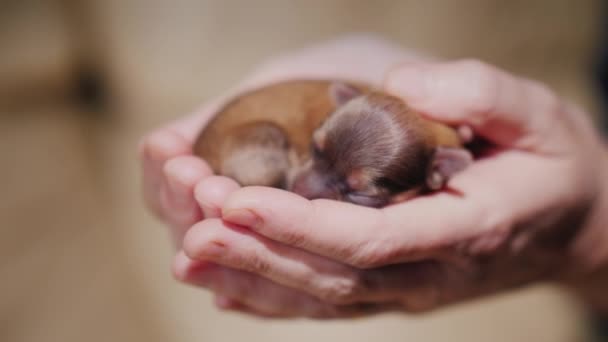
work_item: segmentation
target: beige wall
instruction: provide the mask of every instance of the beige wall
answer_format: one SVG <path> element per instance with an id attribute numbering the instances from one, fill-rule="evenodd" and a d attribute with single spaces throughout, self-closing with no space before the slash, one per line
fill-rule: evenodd
<path id="1" fill-rule="evenodd" d="M 379 1 L 200 1 L 188 0 L 166 1 L 121 0 L 95 1 L 0 1 L 0 190 L 0 337 L 1 341 L 215 341 L 226 340 L 295 341 L 345 339 L 352 341 L 384 340 L 465 341 L 571 341 L 582 338 L 584 322 L 576 302 L 554 289 L 538 288 L 451 309 L 423 317 L 383 316 L 374 319 L 327 323 L 305 321 L 287 322 L 260 321 L 215 311 L 207 293 L 175 283 L 168 270 L 172 252 L 161 225 L 147 215 L 140 202 L 135 147 L 138 137 L 154 126 L 181 115 L 237 82 L 251 67 L 278 52 L 349 32 L 372 30 L 404 45 L 447 58 L 476 57 L 549 83 L 554 89 L 594 110 L 585 73 L 594 38 L 599 1 L 487 1 L 483 0 Z M 113 104 L 100 114 L 77 104 L 70 96 L 74 79 L 82 65 L 97 67 L 108 84 Z"/>

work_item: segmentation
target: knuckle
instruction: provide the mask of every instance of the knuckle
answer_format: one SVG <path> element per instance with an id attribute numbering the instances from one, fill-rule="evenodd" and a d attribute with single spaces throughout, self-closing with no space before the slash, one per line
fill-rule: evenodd
<path id="1" fill-rule="evenodd" d="M 236 242 L 231 237 L 227 230 L 221 228 L 220 219 L 208 219 L 194 225 L 187 234 L 183 246 L 186 255 L 192 258 L 205 259 L 221 263 L 221 264 L 254 273 L 266 275 L 272 272 L 272 263 L 265 251 L 255 247 Z"/>
<path id="2" fill-rule="evenodd" d="M 294 246 L 299 247 L 304 247 L 308 239 L 304 233 L 297 229 L 290 229 L 279 232 L 281 235 L 281 239 L 285 244 Z"/>
<path id="3" fill-rule="evenodd" d="M 254 273 L 266 275 L 272 272 L 272 268 L 271 264 L 263 254 L 259 252 L 255 251 L 248 254 L 246 258 L 240 258 L 238 261 L 249 271 Z"/>

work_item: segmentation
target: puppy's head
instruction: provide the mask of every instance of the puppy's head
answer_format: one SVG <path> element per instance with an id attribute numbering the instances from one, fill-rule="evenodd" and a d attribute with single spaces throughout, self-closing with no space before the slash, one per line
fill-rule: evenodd
<path id="1" fill-rule="evenodd" d="M 330 96 L 338 107 L 314 133 L 311 146 L 311 159 L 296 175 L 291 186 L 291 190 L 307 198 L 324 198 L 340 200 L 371 207 L 380 207 L 388 204 L 396 194 L 415 193 L 427 187 L 433 163 L 437 154 L 422 119 L 408 108 L 400 99 L 381 93 L 363 93 L 355 88 L 343 83 L 334 83 L 330 88 Z"/>
<path id="2" fill-rule="evenodd" d="M 330 95 L 337 108 L 314 133 L 311 146 L 311 160 L 295 177 L 292 190 L 308 198 L 328 198 L 346 201 L 367 206 L 378 207 L 385 205 L 394 194 L 412 189 L 424 184 L 426 177 L 426 171 L 432 152 L 427 146 L 420 124 L 416 119 L 408 117 L 406 105 L 398 99 L 387 95 L 376 93 L 362 93 L 354 87 L 341 83 L 334 83 L 330 88 Z"/>

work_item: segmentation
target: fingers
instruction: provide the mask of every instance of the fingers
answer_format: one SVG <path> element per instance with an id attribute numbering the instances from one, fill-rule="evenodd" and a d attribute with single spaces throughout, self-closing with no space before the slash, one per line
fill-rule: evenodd
<path id="1" fill-rule="evenodd" d="M 160 190 L 164 181 L 162 170 L 165 162 L 169 159 L 177 156 L 191 154 L 190 144 L 180 135 L 170 130 L 159 130 L 150 134 L 143 138 L 139 146 L 139 152 L 143 175 L 143 192 L 145 202 L 152 212 L 162 219 L 164 213 L 161 206 L 160 199 Z"/>
<path id="2" fill-rule="evenodd" d="M 390 92 L 404 99 L 413 107 L 436 119 L 446 122 L 471 125 L 477 133 L 500 145 L 525 149 L 539 149 L 544 152 L 552 152 L 557 148 L 551 144 L 556 143 L 561 146 L 560 140 L 552 137 L 558 133 L 555 129 L 555 118 L 562 110 L 562 105 L 556 95 L 541 84 L 513 76 L 503 71 L 478 61 L 465 60 L 455 62 L 406 64 L 389 71 L 385 80 L 385 88 Z"/>
<path id="3" fill-rule="evenodd" d="M 192 285 L 208 288 L 217 294 L 230 299 L 227 308 L 268 317 L 307 317 L 316 318 L 351 317 L 372 312 L 379 312 L 393 306 L 386 304 L 359 304 L 339 306 L 324 303 L 313 297 L 279 285 L 268 280 L 250 273 L 227 268 L 214 264 L 197 262 L 188 259 L 183 253 L 179 253 L 176 257 L 174 264 L 174 274 L 177 279 Z"/>
<path id="4" fill-rule="evenodd" d="M 434 262 L 425 262 L 406 264 L 367 270 L 360 270 L 266 239 L 246 229 L 228 225 L 220 220 L 207 220 L 190 229 L 184 241 L 184 253 L 193 260 L 202 260 L 230 268 L 246 271 L 268 279 L 278 284 L 309 294 L 325 303 L 336 305 L 345 305 L 366 302 L 380 302 L 384 303 L 400 301 L 406 304 L 404 308 L 417 311 L 434 307 L 438 302 L 438 287 L 443 279 Z"/>
<path id="5" fill-rule="evenodd" d="M 175 122 L 166 128 L 154 132 L 143 138 L 139 148 L 143 175 L 143 192 L 145 201 L 150 210 L 158 217 L 171 226 L 171 232 L 177 245 L 180 245 L 186 229 L 196 222 L 203 218 L 203 212 L 209 208 L 205 206 L 200 207 L 194 196 L 194 186 L 213 174 L 210 167 L 199 158 L 192 155 L 192 141 L 204 123 L 209 117 L 214 105 L 210 105 L 197 114 Z M 199 190 L 204 204 L 218 204 L 218 192 L 226 191 L 235 187 L 231 184 L 226 186 L 226 179 L 219 182 L 219 187 L 214 195 L 213 182 L 207 184 L 209 189 Z M 206 194 L 211 194 L 210 200 L 205 202 Z"/>
<path id="6" fill-rule="evenodd" d="M 210 263 L 199 263 L 190 260 L 184 255 L 180 253 L 176 258 L 174 265 L 174 273 L 177 279 L 189 284 L 210 289 L 216 293 L 253 308 L 258 312 L 267 315 L 279 315 L 289 317 L 295 317 L 296 313 L 314 315 L 321 312 L 323 305 L 315 299 L 280 286 L 265 279 L 246 272 L 231 269 Z"/>
<path id="7" fill-rule="evenodd" d="M 212 173 L 209 167 L 201 159 L 191 156 L 180 156 L 171 159 L 165 163 L 162 172 L 160 188 L 155 196 L 159 198 L 159 211 L 162 219 L 170 225 L 174 241 L 178 248 L 181 244 L 186 230 L 193 224 L 203 218 L 201 210 L 194 198 L 194 186 L 202 179 L 209 176 Z"/>
<path id="8" fill-rule="evenodd" d="M 180 241 L 183 234 L 190 226 L 202 218 L 201 210 L 194 197 L 194 186 L 206 177 L 210 176 L 212 172 L 205 162 L 196 157 L 190 156 L 181 156 L 168 160 L 163 167 L 163 174 L 164 180 L 161 189 L 160 198 L 164 219 L 174 227 Z"/>
<path id="9" fill-rule="evenodd" d="M 240 188 L 239 184 L 237 182 L 230 178 L 222 176 L 211 176 L 204 179 L 196 185 L 194 192 L 195 194 L 195 198 L 203 212 L 203 216 L 207 219 L 220 217 L 221 213 L 221 208 L 226 198 L 233 192 Z"/>
<path id="10" fill-rule="evenodd" d="M 326 200 L 317 200 L 309 201 L 297 195 L 280 190 L 258 187 L 246 187 L 235 192 L 225 201 L 222 213 L 223 219 L 233 224 L 249 227 L 256 232 L 270 239 L 342 262 L 358 268 L 369 268 L 392 263 L 424 259 L 433 255 L 437 250 L 470 234 L 476 234 L 478 229 L 484 229 L 482 223 L 477 221 L 480 217 L 477 207 L 457 196 L 446 193 L 439 193 L 431 196 L 419 198 L 380 210 L 358 206 L 346 203 Z"/>
<path id="11" fill-rule="evenodd" d="M 218 100 L 201 108 L 191 115 L 178 120 L 152 132 L 141 139 L 138 148 L 139 157 L 143 174 L 143 191 L 145 203 L 156 216 L 164 220 L 172 221 L 171 217 L 167 217 L 168 212 L 162 207 L 161 201 L 163 191 L 168 192 L 172 190 L 170 185 L 166 181 L 163 171 L 166 162 L 175 157 L 192 155 L 192 146 L 199 132 L 221 105 L 222 100 Z M 209 173 L 207 164 L 199 162 L 199 166 L 194 166 L 200 170 L 205 169 L 203 173 Z"/>
<path id="12" fill-rule="evenodd" d="M 280 284 L 306 292 L 326 302 L 337 304 L 342 304 L 369 299 L 370 292 L 363 288 L 367 283 L 361 279 L 359 271 L 353 268 L 301 250 L 275 242 L 256 234 L 248 229 L 235 226 L 216 219 L 203 221 L 190 229 L 184 240 L 184 252 L 192 259 L 209 261 L 260 275 Z"/>

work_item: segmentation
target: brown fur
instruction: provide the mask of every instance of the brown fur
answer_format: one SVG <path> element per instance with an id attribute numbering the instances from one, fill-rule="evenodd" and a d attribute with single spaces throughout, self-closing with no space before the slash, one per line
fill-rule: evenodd
<path id="1" fill-rule="evenodd" d="M 266 142 L 266 147 L 274 149 L 276 158 L 281 151 L 290 152 L 287 157 L 292 168 L 300 165 L 310 158 L 310 143 L 313 132 L 336 107 L 330 95 L 331 81 L 297 80 L 275 84 L 246 93 L 234 99 L 223 107 L 200 134 L 194 145 L 194 153 L 206 160 L 216 173 L 233 175 L 244 172 L 240 170 L 233 170 L 229 161 L 235 151 L 247 146 L 260 144 L 254 137 L 270 133 L 276 138 Z M 242 166 L 242 169 L 257 169 L 249 171 L 260 175 L 252 177 L 258 182 L 236 180 L 243 185 L 253 185 L 284 186 L 286 182 L 279 182 L 273 177 L 266 178 L 265 174 L 276 167 L 271 160 L 263 159 L 258 163 L 251 163 Z M 365 86 L 348 83 L 362 91 L 368 91 Z M 277 140 L 284 140 L 286 144 L 278 143 Z M 279 137 L 278 131 L 282 133 L 283 137 Z M 268 126 L 274 126 L 271 130 Z"/>
<path id="2" fill-rule="evenodd" d="M 460 147 L 461 143 L 457 133 L 449 127 L 424 119 L 399 99 L 389 95 L 377 92 L 373 92 L 365 96 L 354 99 L 337 110 L 319 130 L 325 138 L 323 151 L 326 157 L 333 166 L 334 170 L 348 177 L 354 171 L 370 179 L 379 179 L 390 184 L 397 190 L 408 188 L 424 183 L 427 175 L 427 166 L 431 162 L 435 148 L 439 146 L 452 147 Z"/>
<path id="3" fill-rule="evenodd" d="M 448 176 L 433 174 L 434 170 L 450 170 L 449 166 L 436 168 L 438 148 L 461 149 L 462 143 L 456 131 L 444 125 L 424 119 L 399 99 L 383 93 L 374 91 L 370 87 L 343 82 L 300 80 L 275 84 L 242 95 L 227 104 L 201 133 L 195 144 L 194 152 L 208 161 L 214 171 L 234 178 L 243 185 L 264 185 L 289 189 L 309 198 L 323 197 L 344 200 L 369 206 L 380 206 L 389 202 L 389 198 L 406 191 L 412 193 L 427 187 L 428 178 L 440 186 Z"/>

